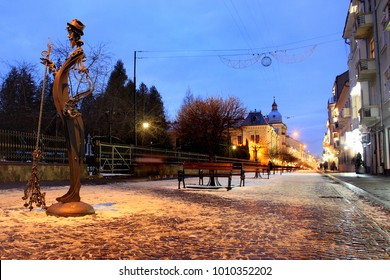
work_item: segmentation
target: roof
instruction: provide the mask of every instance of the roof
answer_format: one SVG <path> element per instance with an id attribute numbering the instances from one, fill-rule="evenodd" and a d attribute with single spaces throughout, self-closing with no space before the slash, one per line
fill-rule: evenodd
<path id="1" fill-rule="evenodd" d="M 276 110 L 274 110 L 269 113 L 268 118 L 269 123 L 282 123 L 282 117 L 280 113 Z"/>
<path id="2" fill-rule="evenodd" d="M 268 123 L 265 119 L 261 112 L 262 111 L 258 112 L 254 111 L 256 112 L 250 112 L 244 121 L 243 120 L 242 126 L 251 126 L 264 125 L 268 125 Z"/>
<path id="3" fill-rule="evenodd" d="M 275 100 L 275 96 L 274 98 L 274 101 L 272 105 L 272 109 L 270 113 L 268 115 L 268 121 L 270 124 L 273 123 L 282 123 L 282 116 L 278 111 L 277 107 L 278 107 Z"/>
<path id="4" fill-rule="evenodd" d="M 334 92 L 335 100 L 334 100 L 336 103 L 339 98 L 345 85 L 347 85 L 349 81 L 349 72 L 348 70 L 343 73 L 337 76 L 335 80 L 335 86 L 334 84 L 335 90 L 335 94 Z"/>

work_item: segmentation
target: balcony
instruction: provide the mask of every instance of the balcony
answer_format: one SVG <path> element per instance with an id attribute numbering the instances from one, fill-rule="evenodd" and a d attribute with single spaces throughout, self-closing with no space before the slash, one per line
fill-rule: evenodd
<path id="1" fill-rule="evenodd" d="M 355 18 L 358 10 L 358 6 L 356 5 L 352 5 L 352 3 L 351 3 L 348 14 L 347 15 L 343 37 L 345 39 L 350 38 L 352 33 L 354 29 L 355 21 L 356 21 Z"/>
<path id="2" fill-rule="evenodd" d="M 365 81 L 369 81 L 375 78 L 376 74 L 376 63 L 375 59 L 360 59 L 357 64 L 357 81 L 361 82 Z"/>
<path id="3" fill-rule="evenodd" d="M 374 105 L 370 106 L 366 106 L 362 107 L 359 111 L 360 117 L 360 123 L 369 127 L 373 125 L 379 121 L 380 114 L 379 109 L 377 105 Z"/>
<path id="4" fill-rule="evenodd" d="M 365 39 L 369 37 L 372 34 L 373 30 L 373 14 L 371 13 L 367 13 L 365 14 L 360 14 L 357 16 L 356 23 L 355 22 L 356 28 L 355 39 Z"/>

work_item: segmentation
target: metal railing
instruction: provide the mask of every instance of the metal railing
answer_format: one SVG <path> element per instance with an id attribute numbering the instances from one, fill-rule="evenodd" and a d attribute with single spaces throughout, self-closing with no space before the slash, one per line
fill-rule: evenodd
<path id="1" fill-rule="evenodd" d="M 0 161 L 6 161 L 29 162 L 32 160 L 32 152 L 34 151 L 36 143 L 36 133 L 22 132 L 18 131 L 0 130 Z M 58 163 L 67 163 L 67 156 L 66 141 L 64 137 L 60 137 L 44 135 L 41 135 L 40 140 L 40 147 L 43 153 L 43 162 Z"/>
<path id="2" fill-rule="evenodd" d="M 98 141 L 94 142 L 89 136 L 86 145 L 86 161 L 89 171 L 94 171 L 100 173 L 122 173 L 131 174 L 135 166 L 139 165 L 168 164 L 181 164 L 186 161 L 207 162 L 210 156 L 203 154 L 138 146 L 128 145 L 109 144 Z M 0 161 L 7 162 L 31 162 L 32 158 L 32 152 L 34 151 L 36 142 L 36 134 L 25 132 L 4 130 L 0 130 Z M 66 140 L 64 137 L 41 135 L 40 142 L 40 146 L 43 153 L 43 162 L 52 163 L 68 163 L 67 155 Z M 219 162 L 243 162 L 243 160 L 232 158 L 215 156 L 214 161 Z"/>
<path id="3" fill-rule="evenodd" d="M 138 146 L 110 144 L 97 141 L 94 150 L 98 172 L 103 173 L 131 173 L 133 169 L 136 165 L 159 164 L 179 164 L 185 161 L 208 161 L 209 159 L 208 155 L 193 153 L 169 150 Z"/>

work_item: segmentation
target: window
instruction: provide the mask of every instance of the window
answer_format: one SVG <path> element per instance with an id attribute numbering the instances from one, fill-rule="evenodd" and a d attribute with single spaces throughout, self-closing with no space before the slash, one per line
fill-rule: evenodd
<path id="1" fill-rule="evenodd" d="M 390 12 L 389 5 L 390 5 L 388 2 L 383 11 L 381 22 L 383 26 L 383 28 L 387 28 L 386 27 L 390 20 Z"/>
<path id="2" fill-rule="evenodd" d="M 242 136 L 241 135 L 237 137 L 238 145 L 242 145 L 243 144 L 242 140 Z"/>
<path id="3" fill-rule="evenodd" d="M 258 144 L 260 141 L 260 136 L 258 135 L 256 135 L 256 143 Z"/>
<path id="4" fill-rule="evenodd" d="M 378 39 L 380 39 L 380 51 L 382 51 L 387 47 L 388 41 L 388 32 L 385 28 L 382 33 L 382 37 Z"/>
<path id="5" fill-rule="evenodd" d="M 388 80 L 385 82 L 385 86 L 384 99 L 386 102 L 390 97 L 390 80 Z"/>

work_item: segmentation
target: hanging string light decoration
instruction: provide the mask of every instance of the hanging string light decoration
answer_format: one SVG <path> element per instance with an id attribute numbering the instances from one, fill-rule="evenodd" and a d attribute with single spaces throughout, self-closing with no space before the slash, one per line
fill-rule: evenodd
<path id="1" fill-rule="evenodd" d="M 243 58 L 241 59 L 230 59 L 226 56 L 219 56 L 220 60 L 226 65 L 232 68 L 239 69 L 246 68 L 256 63 L 260 60 L 261 56 L 258 54 L 254 54 L 250 56 L 252 57 L 247 58 L 247 56 L 243 56 Z"/>
<path id="2" fill-rule="evenodd" d="M 272 63 L 272 61 L 271 57 L 270 57 L 267 55 L 265 55 L 261 60 L 261 64 L 265 67 L 269 67 Z"/>
<path id="3" fill-rule="evenodd" d="M 312 55 L 316 48 L 316 45 L 314 45 L 309 47 L 304 51 L 306 52 L 294 52 L 293 50 L 289 50 L 277 51 L 270 53 L 274 58 L 281 62 L 288 64 L 297 63 L 301 62 L 305 60 Z"/>
<path id="4" fill-rule="evenodd" d="M 314 45 L 307 48 L 304 52 L 300 52 L 296 53 L 293 49 L 289 50 L 279 50 L 271 52 L 259 54 L 241 55 L 232 55 L 228 56 L 220 55 L 219 57 L 222 63 L 232 68 L 241 69 L 249 67 L 259 62 L 262 66 L 267 67 L 271 66 L 272 62 L 272 58 L 276 59 L 281 62 L 289 64 L 293 63 L 297 63 L 305 60 L 315 51 L 316 45 Z M 232 59 L 233 56 L 240 57 Z"/>

